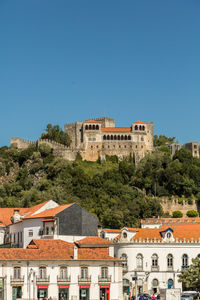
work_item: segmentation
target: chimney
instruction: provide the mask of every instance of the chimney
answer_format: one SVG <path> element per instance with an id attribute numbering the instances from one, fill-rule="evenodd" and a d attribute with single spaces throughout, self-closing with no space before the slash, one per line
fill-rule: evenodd
<path id="1" fill-rule="evenodd" d="M 19 222 L 21 218 L 21 217 L 19 213 L 19 209 L 15 208 L 17 209 L 14 209 L 14 213 L 12 218 L 13 222 L 14 223 Z"/>
<path id="2" fill-rule="evenodd" d="M 109 256 L 114 257 L 114 246 L 109 246 Z"/>
<path id="3" fill-rule="evenodd" d="M 76 246 L 74 246 L 73 251 L 73 259 L 78 259 L 78 247 Z"/>

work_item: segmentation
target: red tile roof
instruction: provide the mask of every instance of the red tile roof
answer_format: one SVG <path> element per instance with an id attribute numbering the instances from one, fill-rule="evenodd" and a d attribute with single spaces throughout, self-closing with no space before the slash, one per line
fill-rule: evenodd
<path id="1" fill-rule="evenodd" d="M 100 123 L 100 122 L 93 119 L 89 120 L 86 120 L 85 123 Z"/>
<path id="2" fill-rule="evenodd" d="M 74 204 L 72 203 L 69 204 L 61 205 L 54 208 L 49 209 L 45 210 L 40 213 L 36 214 L 29 214 L 23 218 L 26 219 L 40 218 L 49 217 L 47 218 L 53 217 L 60 212 L 65 209 L 71 206 L 72 205 Z"/>
<path id="3" fill-rule="evenodd" d="M 119 229 L 103 229 L 104 232 L 111 233 L 121 233 L 121 230 Z"/>
<path id="4" fill-rule="evenodd" d="M 180 223 L 184 224 L 193 223 L 200 223 L 200 218 L 152 218 L 148 219 L 140 220 L 141 224 L 171 224 L 178 223 L 176 224 Z"/>
<path id="5" fill-rule="evenodd" d="M 136 124 L 136 123 L 139 124 L 145 124 L 145 123 L 139 120 L 133 123 Z"/>
<path id="6" fill-rule="evenodd" d="M 0 208 L 0 220 L 2 223 L 2 225 L 6 225 L 6 226 L 12 223 L 11 220 L 12 215 L 13 217 L 14 211 L 17 208 Z M 29 208 L 19 208 L 19 211 L 20 215 L 23 215 L 28 212 Z"/>
<path id="7" fill-rule="evenodd" d="M 127 132 L 125 133 L 131 132 L 131 128 L 118 128 L 112 127 L 114 128 L 101 128 L 102 132 L 109 132 L 113 133 L 111 132 L 116 133 L 123 133 Z"/>
<path id="8" fill-rule="evenodd" d="M 78 241 L 76 241 L 76 244 L 80 246 L 80 247 L 85 246 L 92 245 L 93 247 L 96 246 L 105 246 L 110 244 L 114 244 L 112 242 L 104 239 L 97 236 L 89 236 L 91 237 L 86 237 Z"/>
<path id="9" fill-rule="evenodd" d="M 60 240 L 52 240 L 40 239 L 38 240 L 32 240 L 26 249 L 18 248 L 12 248 L 8 249 L 4 248 L 0 248 L 0 260 L 73 260 L 73 255 L 74 243 L 70 243 Z M 109 256 L 109 248 L 92 248 L 89 247 L 85 248 L 78 248 L 78 260 L 120 260 Z"/>

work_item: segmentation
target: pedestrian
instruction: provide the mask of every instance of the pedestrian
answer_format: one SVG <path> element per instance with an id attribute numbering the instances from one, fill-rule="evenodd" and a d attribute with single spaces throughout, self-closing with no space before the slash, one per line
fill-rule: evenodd
<path id="1" fill-rule="evenodd" d="M 153 300 L 157 299 L 156 298 L 154 293 L 151 298 Z"/>

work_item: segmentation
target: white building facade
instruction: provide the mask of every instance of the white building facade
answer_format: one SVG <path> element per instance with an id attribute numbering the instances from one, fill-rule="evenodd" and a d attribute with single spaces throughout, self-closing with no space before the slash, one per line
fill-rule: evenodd
<path id="1" fill-rule="evenodd" d="M 171 288 L 179 288 L 180 290 L 185 289 L 178 280 L 178 276 L 182 270 L 186 269 L 192 262 L 193 258 L 200 257 L 200 227 L 188 225 L 190 227 L 183 229 L 172 228 L 162 229 L 141 229 L 141 228 L 130 230 L 123 228 L 121 234 L 115 242 L 115 256 L 122 259 L 123 273 L 123 283 L 124 281 L 123 293 L 128 294 L 135 295 L 137 289 L 137 294 L 143 292 L 151 294 L 155 293 L 159 293 L 160 289 Z"/>

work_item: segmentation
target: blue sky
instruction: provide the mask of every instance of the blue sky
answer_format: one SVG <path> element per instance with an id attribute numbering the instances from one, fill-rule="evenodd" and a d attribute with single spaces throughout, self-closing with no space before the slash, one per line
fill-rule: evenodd
<path id="1" fill-rule="evenodd" d="M 10 137 L 19 137 L 34 140 L 38 138 L 48 123 L 57 124 L 63 127 L 65 123 L 102 116 L 115 117 L 117 126 L 128 127 L 134 121 L 139 119 L 143 121 L 154 121 L 154 134 L 164 134 L 168 136 L 176 136 L 179 142 L 183 143 L 192 140 L 199 141 L 200 82 L 200 0 L 194 0 L 28 0 L 0 0 L 0 100 L 1 104 L 0 131 L 0 146 L 9 145 Z"/>

